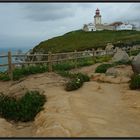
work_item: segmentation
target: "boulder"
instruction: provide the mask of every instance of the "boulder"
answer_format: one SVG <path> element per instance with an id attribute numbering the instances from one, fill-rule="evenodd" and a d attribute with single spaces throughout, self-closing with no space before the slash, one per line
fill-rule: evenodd
<path id="1" fill-rule="evenodd" d="M 123 62 L 127 62 L 131 59 L 129 59 L 129 55 L 124 51 L 120 49 L 117 49 L 117 51 L 114 55 L 112 59 L 113 62 L 121 61 Z"/>
<path id="2" fill-rule="evenodd" d="M 109 76 L 113 76 L 118 77 L 116 76 L 130 77 L 133 75 L 133 71 L 131 66 L 121 65 L 117 65 L 119 66 L 109 68 L 106 72 L 106 75 Z"/>
<path id="3" fill-rule="evenodd" d="M 113 47 L 112 43 L 108 43 L 105 49 L 106 50 L 108 51 L 113 50 L 114 46 Z"/>
<path id="4" fill-rule="evenodd" d="M 134 72 L 135 73 L 140 74 L 140 52 L 138 55 L 133 58 L 132 63 L 132 68 Z"/>

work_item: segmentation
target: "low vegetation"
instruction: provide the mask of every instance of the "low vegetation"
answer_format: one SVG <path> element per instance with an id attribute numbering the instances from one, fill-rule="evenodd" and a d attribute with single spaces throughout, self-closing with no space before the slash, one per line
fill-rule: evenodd
<path id="1" fill-rule="evenodd" d="M 65 71 L 70 70 L 74 68 L 75 68 L 75 63 L 72 61 L 68 61 L 70 62 L 63 62 L 56 64 L 53 65 L 53 70 L 58 71 L 60 71 L 67 70 Z"/>
<path id="2" fill-rule="evenodd" d="M 135 90 L 136 89 L 140 89 L 140 74 L 135 74 L 131 77 L 130 86 L 129 84 L 130 89 Z"/>
<path id="3" fill-rule="evenodd" d="M 5 81 L 9 81 L 10 79 L 10 77 L 9 77 L 7 72 L 1 72 L 0 75 L 0 80 Z"/>
<path id="4" fill-rule="evenodd" d="M 140 50 L 134 50 L 130 52 L 127 52 L 129 56 L 135 56 L 139 54 L 140 52 Z"/>
<path id="5" fill-rule="evenodd" d="M 111 60 L 112 56 L 106 55 L 104 56 L 99 56 L 95 57 L 95 63 L 96 63 L 109 62 L 107 61 Z"/>
<path id="6" fill-rule="evenodd" d="M 75 90 L 79 88 L 83 85 L 83 83 L 79 78 L 75 78 L 73 79 L 67 83 L 66 84 L 65 90 L 67 91 L 71 91 Z"/>
<path id="7" fill-rule="evenodd" d="M 117 61 L 119 62 L 115 62 L 110 64 L 102 64 L 98 66 L 95 70 L 96 73 L 105 73 L 106 72 L 108 68 L 117 66 L 118 65 L 130 65 L 131 63 L 131 61 L 125 62 L 121 61 Z"/>
<path id="8" fill-rule="evenodd" d="M 105 73 L 106 72 L 108 68 L 112 67 L 112 64 L 102 64 L 98 66 L 95 71 L 97 73 Z"/>
<path id="9" fill-rule="evenodd" d="M 75 66 L 77 66 L 79 68 L 85 66 L 87 66 L 92 65 L 99 62 L 106 62 L 110 60 L 111 58 L 111 56 L 103 56 L 99 57 L 94 57 L 96 58 L 91 57 L 85 58 L 81 58 L 77 60 L 77 64 L 75 61 L 76 60 L 72 61 L 61 62 L 57 64 L 54 64 L 53 66 L 53 70 L 56 71 L 67 71 L 75 68 Z M 48 72 L 48 65 L 42 65 L 38 64 L 38 65 L 22 67 L 23 68 L 15 68 L 13 72 L 13 80 L 19 80 L 19 79 L 29 75 L 39 73 Z M 1 72 L 0 75 L 0 80 L 5 81 L 9 81 L 10 79 L 7 72 Z M 76 65 L 74 64 L 76 63 Z"/>
<path id="10" fill-rule="evenodd" d="M 46 65 L 37 65 L 33 66 L 29 66 L 21 68 L 18 68 L 14 69 L 13 74 L 13 80 L 18 80 L 23 77 L 26 76 L 33 74 L 40 73 L 42 73 L 48 71 L 48 66 Z"/>
<path id="11" fill-rule="evenodd" d="M 33 121 L 38 112 L 40 112 L 43 108 L 43 106 L 46 100 L 45 96 L 38 93 L 40 92 L 36 91 L 28 91 L 24 96 L 19 99 L 14 98 L 16 97 L 12 97 L 2 94 L 0 96 L 0 116 L 8 120 L 25 122 L 29 121 Z"/>
<path id="12" fill-rule="evenodd" d="M 110 42 L 116 47 L 121 47 L 132 46 L 138 44 L 140 44 L 140 32 L 138 31 L 106 31 L 108 30 L 101 31 L 89 32 L 85 32 L 81 30 L 76 30 L 78 31 L 73 31 L 65 34 L 61 36 L 55 37 L 54 38 L 43 41 L 36 46 L 34 47 L 33 52 L 37 52 L 39 51 L 45 53 L 49 51 L 53 52 L 51 53 L 62 52 L 68 52 L 77 50 L 78 51 L 87 50 L 95 48 L 95 49 L 100 48 L 105 48 L 107 43 Z"/>
<path id="13" fill-rule="evenodd" d="M 67 84 L 66 82 L 65 89 L 67 91 L 72 91 L 78 89 L 82 86 L 84 82 L 88 82 L 90 80 L 89 76 L 86 75 L 81 73 L 75 73 L 73 74 L 67 71 L 58 71 L 57 73 L 64 77 L 70 78 L 70 80 Z"/>

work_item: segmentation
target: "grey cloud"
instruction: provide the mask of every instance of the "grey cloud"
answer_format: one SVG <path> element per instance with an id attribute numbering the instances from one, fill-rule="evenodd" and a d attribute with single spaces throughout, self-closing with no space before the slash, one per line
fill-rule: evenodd
<path id="1" fill-rule="evenodd" d="M 139 22 L 140 20 L 140 15 L 139 17 L 140 11 L 140 3 L 135 3 L 131 4 L 128 8 L 120 17 L 125 19 L 126 20 L 131 21 L 135 21 Z"/>
<path id="2" fill-rule="evenodd" d="M 33 4 L 25 4 L 22 9 L 23 9 L 23 11 L 25 15 L 25 17 L 33 21 L 50 21 L 54 20 L 63 19 L 65 18 L 74 16 L 75 12 L 74 13 L 75 8 L 75 4 L 64 4 L 60 3 L 56 4 L 52 3 L 43 3 L 41 4 L 35 3 Z"/>

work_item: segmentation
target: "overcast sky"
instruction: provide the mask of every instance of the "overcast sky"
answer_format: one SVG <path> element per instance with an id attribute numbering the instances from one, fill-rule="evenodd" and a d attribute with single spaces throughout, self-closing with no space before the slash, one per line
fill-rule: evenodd
<path id="1" fill-rule="evenodd" d="M 94 18 L 96 8 L 99 8 L 102 16 L 102 23 L 110 23 L 116 21 L 140 21 L 140 3 L 0 3 L 0 48 L 5 48 L 3 47 L 10 48 L 32 48 L 36 45 L 42 41 L 65 33 L 73 30 L 77 30 L 83 28 L 83 24 L 93 22 L 93 16 Z"/>

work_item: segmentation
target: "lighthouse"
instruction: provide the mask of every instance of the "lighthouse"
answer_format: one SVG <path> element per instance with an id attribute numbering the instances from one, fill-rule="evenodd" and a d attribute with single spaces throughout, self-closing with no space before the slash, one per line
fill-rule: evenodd
<path id="1" fill-rule="evenodd" d="M 94 18 L 94 24 L 96 25 L 100 25 L 101 23 L 101 18 L 100 11 L 97 7 Z"/>

